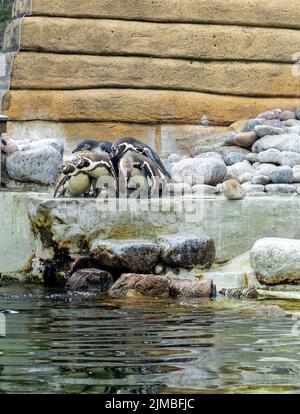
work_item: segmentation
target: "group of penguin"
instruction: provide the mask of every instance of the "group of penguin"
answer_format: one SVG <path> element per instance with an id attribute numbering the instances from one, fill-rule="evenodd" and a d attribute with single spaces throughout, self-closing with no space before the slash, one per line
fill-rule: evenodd
<path id="1" fill-rule="evenodd" d="M 151 197 L 159 196 L 164 193 L 168 181 L 171 177 L 157 154 L 151 147 L 132 137 L 126 137 L 117 140 L 114 144 L 104 141 L 85 140 L 80 142 L 76 148 L 71 152 L 76 155 L 72 160 L 65 162 L 61 170 L 61 174 L 54 191 L 54 197 L 63 197 L 67 195 L 74 197 L 86 196 L 99 197 L 101 193 L 110 190 L 118 197 L 122 197 L 128 193 L 128 188 L 130 180 L 137 177 L 141 178 L 146 185 L 143 190 L 144 196 Z"/>

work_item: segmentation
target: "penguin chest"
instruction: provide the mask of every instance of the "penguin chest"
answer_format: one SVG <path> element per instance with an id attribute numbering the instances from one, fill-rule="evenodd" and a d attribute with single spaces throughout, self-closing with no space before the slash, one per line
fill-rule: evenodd
<path id="1" fill-rule="evenodd" d="M 138 187 L 145 189 L 147 188 L 147 181 L 145 177 L 141 171 L 137 168 L 133 168 L 131 177 L 128 184 L 128 188 L 131 189 L 135 189 Z"/>
<path id="2" fill-rule="evenodd" d="M 65 187 L 68 192 L 72 195 L 77 196 L 89 191 L 90 187 L 90 182 L 89 177 L 85 174 L 79 174 L 77 175 L 72 177 L 66 182 Z"/>
<path id="3" fill-rule="evenodd" d="M 102 177 L 106 176 L 110 176 L 111 175 L 108 170 L 104 167 L 103 166 L 99 166 L 90 172 L 90 176 L 97 180 Z"/>

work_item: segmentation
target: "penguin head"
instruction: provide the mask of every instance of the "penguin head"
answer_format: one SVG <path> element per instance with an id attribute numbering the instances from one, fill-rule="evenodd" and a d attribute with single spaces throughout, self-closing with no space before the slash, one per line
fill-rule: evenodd
<path id="1" fill-rule="evenodd" d="M 108 142 L 104 141 L 86 140 L 80 141 L 76 148 L 71 152 L 74 153 L 85 151 L 89 151 L 96 152 L 99 150 L 102 152 L 110 153 L 112 148 L 112 144 Z"/>
<path id="2" fill-rule="evenodd" d="M 111 157 L 113 157 L 124 154 L 127 150 L 128 146 L 126 142 L 112 146 Z"/>
<path id="3" fill-rule="evenodd" d="M 90 166 L 90 162 L 87 158 L 83 157 L 77 157 L 74 161 L 74 163 L 76 167 L 76 168 L 81 169 L 86 168 L 84 167 L 88 167 Z"/>
<path id="4" fill-rule="evenodd" d="M 70 162 L 68 162 L 64 164 L 61 169 L 61 173 L 67 176 L 67 175 L 74 174 L 76 170 L 76 168 L 74 164 Z"/>

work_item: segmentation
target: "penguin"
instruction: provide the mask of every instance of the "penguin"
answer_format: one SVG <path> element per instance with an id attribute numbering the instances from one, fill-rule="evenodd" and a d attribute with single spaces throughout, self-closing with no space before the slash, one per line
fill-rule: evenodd
<path id="1" fill-rule="evenodd" d="M 105 178 L 103 177 L 112 177 L 114 189 L 113 190 L 116 195 L 117 184 L 117 180 L 113 164 L 109 156 L 100 154 L 92 153 L 88 153 L 84 152 L 74 160 L 75 165 L 78 170 L 84 172 L 89 176 L 92 181 L 92 185 L 94 190 L 94 196 L 98 196 L 103 186 L 109 186 L 110 182 L 104 182 Z M 108 190 L 112 190 L 111 186 Z"/>
<path id="2" fill-rule="evenodd" d="M 119 162 L 119 193 L 123 194 L 126 192 L 128 184 L 131 178 L 136 174 L 135 170 L 138 170 L 141 174 L 146 180 L 148 186 L 147 190 L 149 198 L 155 195 L 160 196 L 160 191 L 164 192 L 166 187 L 167 182 L 167 178 L 154 162 L 149 158 L 138 152 L 128 150 L 121 158 Z"/>
<path id="3" fill-rule="evenodd" d="M 111 153 L 112 149 L 112 143 L 105 141 L 86 140 L 82 140 L 72 152 L 73 154 L 88 151 L 101 154 L 108 155 Z"/>
<path id="4" fill-rule="evenodd" d="M 149 146 L 138 140 L 134 138 L 130 137 L 121 138 L 114 143 L 112 149 L 111 156 L 114 157 L 118 155 L 123 154 L 130 150 L 135 152 L 140 153 L 147 157 L 153 162 L 154 162 L 161 171 L 166 178 L 171 179 L 171 175 L 169 173 L 166 169 L 157 153 Z"/>
<path id="5" fill-rule="evenodd" d="M 61 175 L 55 188 L 54 195 L 55 199 L 60 189 L 62 188 L 62 190 L 59 194 L 59 197 L 63 197 L 67 192 L 73 197 L 77 197 L 89 192 L 91 185 L 91 180 L 88 174 L 77 169 L 76 165 L 72 161 L 64 164 L 61 171 Z"/>

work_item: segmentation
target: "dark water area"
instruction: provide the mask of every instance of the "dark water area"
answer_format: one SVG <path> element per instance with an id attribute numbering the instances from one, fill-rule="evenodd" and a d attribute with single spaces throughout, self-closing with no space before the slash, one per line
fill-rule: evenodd
<path id="1" fill-rule="evenodd" d="M 0 393 L 181 393 L 300 393 L 300 331 L 295 330 L 295 316 L 272 318 L 251 313 L 255 303 L 230 300 L 170 300 L 131 298 L 121 300 L 95 296 L 69 295 L 32 287 L 0 288 L 0 309 L 6 320 L 6 336 L 0 338 Z M 294 302 L 277 302 L 292 311 L 297 311 L 298 304 Z"/>

